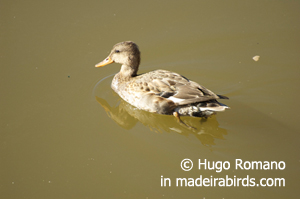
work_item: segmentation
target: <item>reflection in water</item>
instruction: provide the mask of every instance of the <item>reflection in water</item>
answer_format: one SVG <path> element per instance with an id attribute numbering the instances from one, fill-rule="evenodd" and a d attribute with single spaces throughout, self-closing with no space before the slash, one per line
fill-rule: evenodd
<path id="1" fill-rule="evenodd" d="M 105 110 L 108 116 L 116 122 L 120 126 L 128 130 L 134 127 L 138 121 L 152 130 L 156 132 L 172 132 L 170 131 L 176 132 L 187 137 L 190 134 L 194 134 L 197 138 L 203 145 L 208 146 L 214 145 L 214 139 L 224 139 L 223 135 L 227 135 L 227 130 L 219 127 L 219 123 L 217 121 L 215 115 L 207 119 L 201 118 L 185 117 L 181 117 L 181 118 L 185 124 L 195 127 L 197 129 L 190 129 L 176 121 L 176 118 L 172 116 L 156 114 L 137 109 L 129 104 L 122 100 L 120 102 L 118 105 L 112 106 L 104 99 L 96 96 L 96 99 L 99 103 Z"/>

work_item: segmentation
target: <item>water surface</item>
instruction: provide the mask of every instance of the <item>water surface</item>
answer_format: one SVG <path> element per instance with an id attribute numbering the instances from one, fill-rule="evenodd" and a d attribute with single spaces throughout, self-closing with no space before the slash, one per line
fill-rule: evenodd
<path id="1" fill-rule="evenodd" d="M 299 105 L 299 63 L 300 41 L 299 12 L 300 4 L 296 1 L 194 1 L 125 1 L 74 1 L 46 2 L 34 1 L 29 2 L 3 1 L 1 5 L 1 37 L 0 58 L 1 62 L 0 85 L 1 92 L 0 149 L 1 164 L 0 193 L 3 198 L 270 198 L 296 198 L 299 194 L 298 184 L 299 176 Z M 157 69 L 165 69 L 179 73 L 201 84 L 219 94 L 228 96 L 230 100 L 224 102 L 232 109 L 207 119 L 183 117 L 187 124 L 195 126 L 198 130 L 189 130 L 179 124 L 174 117 L 149 113 L 135 109 L 120 99 L 110 88 L 112 77 L 121 69 L 117 63 L 101 68 L 93 67 L 106 57 L 114 44 L 126 40 L 133 40 L 139 45 L 142 55 L 141 73 Z M 232 186 L 228 187 L 176 187 L 175 178 L 199 178 L 200 174 L 206 178 L 223 178 L 228 177 L 247 178 L 285 178 L 285 186 L 261 187 Z M 285 170 L 235 170 L 234 163 L 237 158 L 246 161 L 285 161 Z M 219 172 L 197 168 L 198 159 L 210 161 L 227 161 L 231 163 L 231 169 Z M 192 171 L 183 171 L 179 164 L 186 157 L 195 162 Z M 162 176 L 172 181 L 170 188 L 161 186 Z M 251 59 L 257 55 L 261 56 L 257 62 Z"/>

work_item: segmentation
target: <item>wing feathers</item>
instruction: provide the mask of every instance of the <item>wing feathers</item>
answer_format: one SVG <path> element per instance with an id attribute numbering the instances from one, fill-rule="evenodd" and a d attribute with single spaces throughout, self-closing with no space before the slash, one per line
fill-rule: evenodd
<path id="1" fill-rule="evenodd" d="M 225 96 L 217 95 L 208 89 L 202 86 L 195 82 L 189 80 L 178 74 L 169 71 L 161 70 L 157 70 L 152 72 L 156 74 L 147 73 L 149 74 L 143 74 L 148 76 L 141 77 L 141 81 L 147 82 L 150 88 L 150 92 L 162 97 L 168 99 L 172 101 L 178 105 L 184 105 L 191 104 L 199 102 L 203 102 L 211 100 L 220 99 L 229 99 Z M 149 76 L 153 77 L 150 80 Z M 155 87 L 152 90 L 151 87 Z"/>

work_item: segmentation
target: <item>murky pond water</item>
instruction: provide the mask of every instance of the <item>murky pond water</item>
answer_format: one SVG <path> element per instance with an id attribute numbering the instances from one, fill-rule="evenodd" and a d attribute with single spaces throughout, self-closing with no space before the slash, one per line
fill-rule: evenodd
<path id="1" fill-rule="evenodd" d="M 2 1 L 0 8 L 1 45 L 0 50 L 1 71 L 0 76 L 1 85 L 0 156 L 0 193 L 3 198 L 224 198 L 295 198 L 299 196 L 298 182 L 300 173 L 299 166 L 299 107 L 297 102 L 299 98 L 300 50 L 299 1 L 258 1 L 220 1 L 216 2 L 202 1 L 120 1 L 108 2 L 94 1 L 27 2 Z M 157 69 L 165 69 L 179 73 L 219 94 L 228 96 L 231 100 L 221 101 L 232 108 L 207 119 L 183 117 L 183 121 L 197 129 L 189 129 L 179 124 L 173 116 L 159 115 L 138 110 L 120 99 L 109 87 L 113 77 L 120 69 L 120 65 L 114 64 L 99 69 L 93 66 L 106 57 L 114 44 L 127 40 L 134 40 L 139 46 L 143 57 L 139 72 L 142 73 Z M 189 172 L 181 169 L 181 161 L 189 158 L 193 163 L 193 167 Z M 243 169 L 235 166 L 238 160 L 243 160 Z M 183 168 L 191 167 L 191 162 L 184 162 Z M 253 162 L 257 165 L 262 164 L 262 168 L 250 167 Z M 216 165 L 223 164 L 222 171 Z M 258 55 L 259 61 L 252 60 Z M 206 162 L 207 170 L 201 163 Z M 273 167 L 267 167 L 273 162 Z"/>

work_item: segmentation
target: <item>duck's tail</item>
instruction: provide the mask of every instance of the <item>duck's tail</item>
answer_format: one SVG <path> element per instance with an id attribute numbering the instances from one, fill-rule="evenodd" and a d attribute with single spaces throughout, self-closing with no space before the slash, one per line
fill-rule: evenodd
<path id="1" fill-rule="evenodd" d="M 216 100 L 210 100 L 208 101 L 200 102 L 192 104 L 186 105 L 181 106 L 177 107 L 175 111 L 179 113 L 180 115 L 184 116 L 203 117 L 207 117 L 217 113 L 216 112 L 224 111 L 229 108 L 227 105 L 221 103 Z M 225 98 L 222 97 L 224 96 L 218 96 L 222 99 L 228 99 L 227 97 Z"/>

